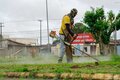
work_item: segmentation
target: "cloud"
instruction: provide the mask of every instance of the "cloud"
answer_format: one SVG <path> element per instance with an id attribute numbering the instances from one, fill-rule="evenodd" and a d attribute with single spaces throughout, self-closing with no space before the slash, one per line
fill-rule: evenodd
<path id="1" fill-rule="evenodd" d="M 0 14 L 4 14 L 3 18 L 4 17 L 8 16 L 7 17 L 11 18 L 11 20 L 19 20 L 30 19 L 34 20 L 39 19 L 46 19 L 46 0 L 1 0 L 0 3 L 1 3 L 0 12 L 1 10 Z M 48 5 L 49 15 L 49 19 L 61 19 L 63 15 L 67 13 L 73 8 L 77 8 L 79 12 L 77 18 L 82 18 L 84 14 L 84 12 L 90 8 L 90 6 L 95 7 L 99 7 L 104 6 L 106 10 L 107 9 L 110 10 L 110 9 L 114 10 L 118 10 L 120 9 L 120 5 L 115 3 L 119 3 L 118 1 L 120 0 L 98 0 L 100 1 L 96 0 L 48 0 Z M 6 20 L 5 17 L 4 19 Z"/>
<path id="2" fill-rule="evenodd" d="M 2 13 L 3 13 L 13 19 L 19 19 L 17 20 L 22 19 L 32 19 L 45 18 L 45 0 L 4 0 L 0 1 L 0 3 L 1 3 L 5 4 L 1 6 L 3 7 L 0 8 L 1 11 L 2 9 Z"/>
<path id="3" fill-rule="evenodd" d="M 42 22 L 42 29 L 46 29 L 47 28 L 46 23 L 46 0 L 0 0 L 0 22 L 4 22 L 4 26 L 5 26 L 3 29 L 4 32 L 13 32 L 34 30 L 39 30 L 39 24 L 38 20 L 40 19 L 44 20 Z M 72 8 L 77 8 L 78 10 L 78 14 L 75 19 L 77 21 L 81 20 L 84 15 L 85 11 L 90 9 L 91 5 L 93 7 L 99 7 L 104 6 L 104 8 L 106 11 L 113 10 L 116 14 L 119 11 L 120 7 L 120 1 L 118 0 L 47 0 L 48 2 L 49 25 L 50 29 L 52 29 L 59 28 L 60 26 L 61 21 L 60 21 L 65 14 L 69 13 Z"/>

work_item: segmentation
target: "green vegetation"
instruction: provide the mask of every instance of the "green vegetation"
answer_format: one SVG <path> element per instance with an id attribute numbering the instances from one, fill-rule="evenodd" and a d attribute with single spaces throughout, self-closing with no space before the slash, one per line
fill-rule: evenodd
<path id="1" fill-rule="evenodd" d="M 110 61 L 106 61 L 104 62 L 100 62 L 98 66 L 97 66 L 93 63 L 83 63 L 79 64 L 81 63 L 66 64 L 65 63 L 61 64 L 39 64 L 41 65 L 37 64 L 30 64 L 24 65 L 26 64 L 21 65 L 23 64 L 19 64 L 9 65 L 11 64 L 7 65 L 8 64 L 2 65 L 4 64 L 0 65 L 0 72 L 33 72 L 48 73 L 107 73 L 116 74 L 120 74 L 120 65 L 118 60 L 118 62 L 116 61 L 117 62 Z"/>
<path id="2" fill-rule="evenodd" d="M 111 60 L 117 62 L 115 61 L 120 62 L 120 55 L 114 54 L 111 56 Z"/>
<path id="3" fill-rule="evenodd" d="M 0 68 L 0 79 L 8 78 L 9 80 L 9 76 L 8 75 L 4 75 L 5 72 L 9 74 L 13 78 L 19 78 L 24 80 L 26 74 L 27 77 L 27 74 L 28 72 L 29 74 L 27 78 L 29 80 L 29 77 L 32 80 L 32 79 L 36 79 L 37 77 L 35 76 L 37 73 L 44 74 L 44 76 L 39 78 L 45 78 L 43 79 L 50 78 L 48 75 L 48 73 L 50 77 L 50 73 L 56 74 L 55 79 L 60 77 L 58 76 L 61 75 L 65 73 L 75 74 L 77 77 L 77 75 L 81 76 L 80 75 L 85 73 L 90 74 L 95 74 L 99 73 L 108 74 L 120 74 L 120 65 L 118 60 L 114 61 L 113 60 L 109 61 L 107 60 L 111 60 L 107 57 L 103 56 L 98 56 L 96 57 L 100 60 L 99 65 L 95 65 L 94 60 L 90 59 L 92 58 L 86 57 L 74 57 L 74 61 L 83 60 L 84 63 L 76 62 L 77 63 L 67 64 L 66 62 L 60 63 L 62 64 L 57 64 L 56 61 L 57 60 L 55 56 L 49 55 L 49 57 L 48 58 L 45 54 L 44 57 L 44 59 L 40 57 L 33 58 L 27 57 L 23 58 L 25 57 L 17 58 L 0 58 L 0 63 L 1 61 Z M 14 76 L 13 76 L 12 72 L 13 74 L 14 72 L 14 75 Z M 17 77 L 13 77 L 15 76 L 16 76 Z M 106 59 L 107 58 L 109 59 Z"/>

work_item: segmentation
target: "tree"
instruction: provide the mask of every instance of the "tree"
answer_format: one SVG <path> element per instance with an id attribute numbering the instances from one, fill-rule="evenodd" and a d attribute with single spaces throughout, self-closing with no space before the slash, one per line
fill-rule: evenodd
<path id="1" fill-rule="evenodd" d="M 90 11 L 86 11 L 85 14 L 84 19 L 83 17 L 83 22 L 87 24 L 89 27 L 90 28 L 86 27 L 86 31 L 89 31 L 91 34 L 92 32 L 92 34 L 96 41 L 96 43 L 98 43 L 100 47 L 100 54 L 104 54 L 106 53 L 105 50 L 106 52 L 105 47 L 109 44 L 110 40 L 110 37 L 112 32 L 115 31 L 115 26 L 117 31 L 118 30 L 120 29 L 120 11 L 115 17 L 115 15 L 112 10 L 107 13 L 107 14 L 106 16 L 103 8 L 104 7 L 99 8 L 95 8 L 97 9 L 91 7 L 91 10 Z"/>
<path id="2" fill-rule="evenodd" d="M 86 28 L 82 23 L 77 23 L 74 25 L 73 32 L 75 32 L 76 34 L 85 32 Z"/>

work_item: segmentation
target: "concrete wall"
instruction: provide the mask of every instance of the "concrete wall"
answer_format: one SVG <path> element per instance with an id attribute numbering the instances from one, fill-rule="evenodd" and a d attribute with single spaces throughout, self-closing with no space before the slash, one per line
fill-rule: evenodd
<path id="1" fill-rule="evenodd" d="M 18 56 L 30 56 L 34 57 L 38 55 L 39 55 L 40 51 L 40 48 L 36 46 L 24 46 L 14 45 L 10 45 L 6 48 L 0 48 L 0 56 L 7 56 L 11 57 Z"/>
<path id="2" fill-rule="evenodd" d="M 117 48 L 117 54 L 120 55 L 120 45 L 118 45 Z"/>

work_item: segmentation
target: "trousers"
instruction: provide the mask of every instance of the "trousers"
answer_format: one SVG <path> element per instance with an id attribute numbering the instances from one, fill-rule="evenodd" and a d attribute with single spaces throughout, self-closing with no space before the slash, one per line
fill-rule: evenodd
<path id="1" fill-rule="evenodd" d="M 64 41 L 65 37 L 64 35 L 60 35 L 59 40 L 60 38 L 60 53 L 58 61 L 58 63 L 61 63 L 65 54 L 66 54 L 66 58 L 68 64 L 69 63 L 73 62 L 72 52 L 72 48 L 69 46 L 65 45 L 63 39 Z"/>

